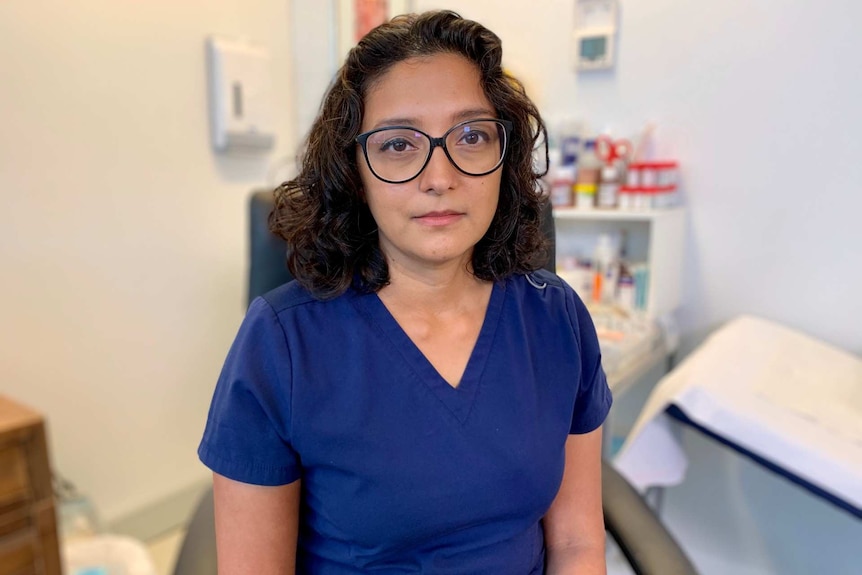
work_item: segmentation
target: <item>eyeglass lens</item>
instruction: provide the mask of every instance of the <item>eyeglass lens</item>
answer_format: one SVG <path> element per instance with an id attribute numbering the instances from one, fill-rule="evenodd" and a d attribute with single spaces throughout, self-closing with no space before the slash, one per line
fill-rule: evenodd
<path id="1" fill-rule="evenodd" d="M 424 134 L 413 129 L 399 128 L 385 128 L 370 135 L 366 142 L 367 157 L 370 167 L 377 176 L 384 180 L 401 181 L 412 179 L 422 170 L 432 151 L 430 138 Z M 458 125 L 445 136 L 446 150 L 451 161 L 462 171 L 471 175 L 482 175 L 496 168 L 502 159 L 506 147 L 505 130 L 502 124 L 493 121 L 479 120 Z"/>

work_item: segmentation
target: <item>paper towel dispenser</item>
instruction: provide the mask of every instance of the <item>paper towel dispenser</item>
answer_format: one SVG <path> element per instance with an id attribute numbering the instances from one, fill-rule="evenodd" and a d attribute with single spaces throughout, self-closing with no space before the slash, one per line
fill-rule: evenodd
<path id="1" fill-rule="evenodd" d="M 272 113 L 272 80 L 269 53 L 264 47 L 245 40 L 223 38 L 212 36 L 207 39 L 207 57 L 212 143 L 214 150 L 220 153 L 262 153 L 273 149 L 275 141 Z"/>

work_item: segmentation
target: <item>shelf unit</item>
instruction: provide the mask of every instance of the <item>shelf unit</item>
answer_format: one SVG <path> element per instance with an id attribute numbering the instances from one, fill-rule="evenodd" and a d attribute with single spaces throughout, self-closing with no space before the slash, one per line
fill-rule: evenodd
<path id="1" fill-rule="evenodd" d="M 680 207 L 659 210 L 627 211 L 608 209 L 557 208 L 553 209 L 556 223 L 557 260 L 570 255 L 592 257 L 599 235 L 603 233 L 618 234 L 622 231 L 626 231 L 628 256 L 635 261 L 646 261 L 649 266 L 649 282 L 647 292 L 647 315 L 657 318 L 670 314 L 681 305 L 681 278 L 685 231 L 685 209 Z"/>
<path id="2" fill-rule="evenodd" d="M 554 208 L 557 260 L 573 255 L 592 258 L 600 234 L 626 233 L 627 257 L 632 261 L 646 262 L 649 267 L 649 279 L 647 289 L 646 316 L 660 321 L 665 328 L 674 323 L 672 313 L 681 305 L 682 262 L 684 254 L 686 215 L 684 208 L 677 207 L 660 210 L 628 211 L 598 209 Z M 671 358 L 675 350 L 675 342 L 665 334 L 653 346 L 641 349 L 623 360 L 607 361 L 614 354 L 606 353 L 603 362 L 614 397 L 619 398 L 654 368 Z M 618 423 L 613 409 L 604 423 L 602 452 L 604 457 L 611 458 L 617 445 L 621 444 L 629 428 L 625 422 Z M 604 352 L 605 343 L 599 340 Z"/>

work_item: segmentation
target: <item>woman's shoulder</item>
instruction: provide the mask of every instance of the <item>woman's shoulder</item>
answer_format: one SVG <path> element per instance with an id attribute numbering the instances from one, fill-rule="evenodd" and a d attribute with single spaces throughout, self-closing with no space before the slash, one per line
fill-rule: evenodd
<path id="1" fill-rule="evenodd" d="M 290 325 L 295 326 L 312 322 L 320 327 L 331 320 L 343 320 L 346 316 L 345 306 L 350 307 L 349 300 L 358 296 L 351 287 L 345 293 L 335 297 L 324 299 L 319 298 L 296 280 L 292 280 L 275 288 L 252 301 L 245 317 L 266 316 L 273 316 L 284 326 Z"/>
<path id="2" fill-rule="evenodd" d="M 558 320 L 568 316 L 570 323 L 575 330 L 580 330 L 580 325 L 589 318 L 589 314 L 586 305 L 574 289 L 560 277 L 547 270 L 542 269 L 524 274 L 512 275 L 507 282 L 510 290 L 524 312 L 530 314 L 538 314 L 542 317 L 549 315 Z"/>
<path id="3" fill-rule="evenodd" d="M 277 314 L 295 307 L 314 302 L 322 301 L 316 298 L 304 287 L 297 280 L 292 280 L 273 289 L 259 297 L 251 304 L 250 309 L 255 306 L 265 302 Z"/>
<path id="4" fill-rule="evenodd" d="M 537 298 L 549 304 L 565 301 L 578 306 L 584 305 L 580 298 L 570 285 L 557 275 L 545 269 L 540 269 L 524 274 L 511 275 L 507 282 L 521 297 L 528 297 Z"/>

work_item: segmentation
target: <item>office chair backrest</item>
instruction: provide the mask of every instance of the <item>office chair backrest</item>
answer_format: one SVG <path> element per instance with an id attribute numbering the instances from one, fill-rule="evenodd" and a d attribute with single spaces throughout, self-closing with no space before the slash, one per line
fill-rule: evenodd
<path id="1" fill-rule="evenodd" d="M 274 205 L 273 190 L 258 190 L 251 195 L 249 206 L 250 259 L 248 291 L 248 305 L 256 297 L 265 293 L 276 287 L 293 279 L 286 265 L 286 246 L 283 240 L 270 232 L 268 224 L 268 217 Z M 555 228 L 549 201 L 544 207 L 542 215 L 542 230 L 550 242 L 548 259 L 543 267 L 553 272 L 555 267 Z"/>
<path id="2" fill-rule="evenodd" d="M 274 196 L 272 190 L 258 190 L 251 195 L 249 203 L 249 217 L 250 251 L 247 301 L 249 305 L 253 299 L 284 283 L 290 282 L 294 278 L 286 266 L 286 246 L 284 240 L 270 232 L 268 222 L 269 215 L 274 205 Z"/>

